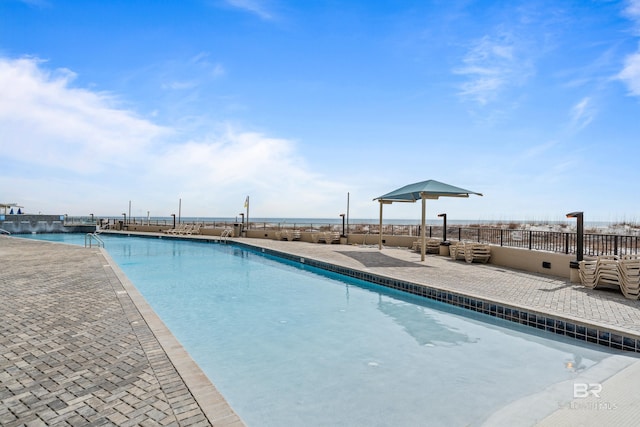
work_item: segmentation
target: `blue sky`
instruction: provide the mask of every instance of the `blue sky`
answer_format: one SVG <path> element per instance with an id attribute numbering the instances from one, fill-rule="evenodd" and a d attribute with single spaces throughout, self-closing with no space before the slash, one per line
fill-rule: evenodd
<path id="1" fill-rule="evenodd" d="M 427 218 L 446 211 L 451 219 L 560 221 L 568 211 L 584 210 L 586 220 L 639 222 L 640 106 L 640 1 L 545 1 L 368 0 L 336 1 L 246 0 L 116 1 L 0 0 L 0 203 L 18 202 L 28 212 L 111 215 L 127 212 L 130 200 L 134 216 L 165 216 L 176 212 L 181 199 L 183 216 L 237 216 L 249 194 L 251 217 L 339 217 L 350 201 L 350 218 L 377 218 L 379 205 L 372 199 L 409 183 L 434 179 L 485 194 L 481 197 L 428 201 Z M 385 207 L 385 217 L 420 219 L 420 204 L 395 204 Z"/>

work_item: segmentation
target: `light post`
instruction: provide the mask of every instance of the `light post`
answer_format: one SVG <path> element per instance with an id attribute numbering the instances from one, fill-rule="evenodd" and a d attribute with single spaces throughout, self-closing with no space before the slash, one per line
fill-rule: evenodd
<path id="1" fill-rule="evenodd" d="M 345 232 L 345 214 L 343 213 L 339 215 L 342 219 L 342 230 L 341 237 L 346 237 Z"/>
<path id="2" fill-rule="evenodd" d="M 447 215 L 446 213 L 442 213 L 437 215 L 438 217 L 442 217 L 443 219 L 443 242 L 447 240 Z"/>
<path id="3" fill-rule="evenodd" d="M 571 212 L 566 215 L 567 218 L 577 218 L 576 231 L 577 235 L 576 244 L 576 256 L 577 260 L 571 262 L 571 268 L 578 268 L 578 262 L 583 261 L 584 229 L 583 212 L 578 211 L 576 212 Z"/>

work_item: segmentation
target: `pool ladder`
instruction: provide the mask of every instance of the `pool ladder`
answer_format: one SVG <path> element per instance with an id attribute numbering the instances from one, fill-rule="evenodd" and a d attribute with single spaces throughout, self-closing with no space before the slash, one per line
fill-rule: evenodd
<path id="1" fill-rule="evenodd" d="M 104 248 L 105 244 L 103 240 L 99 237 L 97 232 L 93 232 L 95 233 L 87 233 L 85 236 L 85 247 L 92 247 L 92 245 L 94 241 L 96 242 L 98 247 L 100 247 Z"/>
<path id="2" fill-rule="evenodd" d="M 228 229 L 228 228 L 222 231 L 220 238 L 220 242 L 223 242 L 227 243 L 228 239 L 230 236 L 232 232 L 232 229 Z"/>

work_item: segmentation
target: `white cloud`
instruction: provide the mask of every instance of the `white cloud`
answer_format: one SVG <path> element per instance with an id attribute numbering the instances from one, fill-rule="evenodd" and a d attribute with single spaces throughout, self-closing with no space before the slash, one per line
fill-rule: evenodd
<path id="1" fill-rule="evenodd" d="M 571 117 L 571 124 L 574 129 L 580 130 L 586 127 L 593 119 L 595 115 L 595 110 L 592 106 L 591 100 L 588 96 L 582 99 L 582 100 L 572 107 L 570 115 Z"/>
<path id="2" fill-rule="evenodd" d="M 467 81 L 462 84 L 460 93 L 463 97 L 471 99 L 482 105 L 486 104 L 496 98 L 501 90 L 508 86 L 516 84 L 529 73 L 527 62 L 516 55 L 516 45 L 510 37 L 504 36 L 496 39 L 486 36 L 475 42 L 463 60 L 464 65 L 454 70 L 454 73 L 467 77 Z"/>
<path id="3" fill-rule="evenodd" d="M 530 162 L 532 158 L 540 157 L 547 153 L 558 145 L 558 142 L 554 140 L 544 143 L 540 144 L 527 148 L 524 154 L 524 161 Z"/>
<path id="4" fill-rule="evenodd" d="M 624 10 L 624 14 L 633 20 L 640 21 L 640 0 L 628 0 L 626 8 Z"/>
<path id="5" fill-rule="evenodd" d="M 617 75 L 617 78 L 623 81 L 627 86 L 630 94 L 634 96 L 640 96 L 640 51 L 636 52 L 636 53 L 629 55 L 625 58 L 623 70 Z"/>
<path id="6" fill-rule="evenodd" d="M 624 61 L 624 65 L 622 71 L 615 77 L 623 82 L 627 85 L 630 95 L 635 96 L 640 96 L 640 45 L 635 53 L 627 55 Z M 636 31 L 640 34 L 640 0 L 629 0 L 623 14 L 633 21 L 636 27 Z"/>
<path id="7" fill-rule="evenodd" d="M 190 59 L 189 63 L 197 66 L 207 71 L 208 74 L 212 77 L 217 78 L 225 75 L 226 71 L 222 64 L 218 63 L 211 63 L 208 59 L 210 55 L 206 52 L 202 52 L 195 56 Z"/>
<path id="8" fill-rule="evenodd" d="M 46 166 L 61 165 L 73 171 L 89 173 L 121 162 L 122 152 L 135 157 L 157 138 L 166 133 L 167 129 L 136 117 L 130 112 L 117 108 L 116 98 L 108 94 L 92 92 L 71 86 L 76 75 L 67 70 L 46 71 L 40 67 L 42 62 L 31 57 L 14 60 L 0 59 L 0 125 L 3 129 L 2 146 L 20 148 L 4 151 L 3 155 L 15 160 Z"/>
<path id="9" fill-rule="evenodd" d="M 222 76 L 226 75 L 226 71 L 224 67 L 220 64 L 215 64 L 212 69 L 211 71 L 211 75 L 216 78 Z"/>
<path id="10" fill-rule="evenodd" d="M 18 0 L 21 2 L 33 7 L 37 7 L 42 8 L 51 6 L 50 2 L 46 0 Z"/>
<path id="11" fill-rule="evenodd" d="M 176 81 L 172 82 L 164 83 L 161 85 L 162 89 L 177 90 L 186 90 L 195 88 L 198 84 L 196 82 L 192 81 Z"/>
<path id="12" fill-rule="evenodd" d="M 114 215 L 122 212 L 129 200 L 133 200 L 134 215 L 168 215 L 179 198 L 183 198 L 186 216 L 232 216 L 240 212 L 246 195 L 252 195 L 252 215 L 289 217 L 298 216 L 333 216 L 342 206 L 347 187 L 310 170 L 308 164 L 297 152 L 297 143 L 217 123 L 211 118 L 213 133 L 208 136 L 181 136 L 177 130 L 166 128 L 118 107 L 117 99 L 112 95 L 73 87 L 74 74 L 67 70 L 47 71 L 42 62 L 33 58 L 12 59 L 0 58 L 0 165 L 0 186 L 3 198 L 22 204 L 31 212 Z"/>
<path id="13" fill-rule="evenodd" d="M 188 91 L 196 94 L 201 87 L 211 81 L 224 77 L 226 74 L 226 70 L 223 65 L 217 62 L 210 62 L 208 52 L 202 52 L 194 56 L 183 61 L 172 60 L 155 66 L 158 74 L 162 76 L 159 86 L 162 90 L 179 91 Z M 144 70 L 144 75 L 149 74 L 149 70 Z M 179 95 L 184 97 L 184 94 Z"/>
<path id="14" fill-rule="evenodd" d="M 258 0 L 226 0 L 226 3 L 233 7 L 247 11 L 257 15 L 262 19 L 266 20 L 270 20 L 274 18 L 273 14 L 268 10 L 267 6 L 264 1 Z"/>

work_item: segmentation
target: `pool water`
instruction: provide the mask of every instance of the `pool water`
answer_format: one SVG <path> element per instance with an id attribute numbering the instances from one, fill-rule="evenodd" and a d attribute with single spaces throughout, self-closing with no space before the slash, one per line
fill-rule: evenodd
<path id="1" fill-rule="evenodd" d="M 248 426 L 353 426 L 484 425 L 530 425 L 572 400 L 574 382 L 592 383 L 612 375 L 612 366 L 620 367 L 636 360 L 620 352 L 571 340 L 495 318 L 280 259 L 232 245 L 198 242 L 102 235 L 107 251 Z"/>

